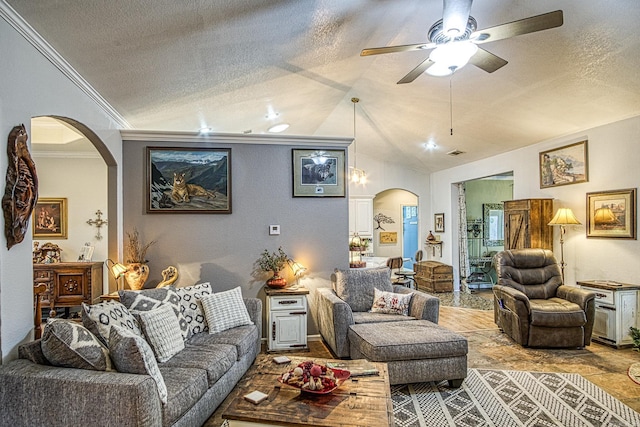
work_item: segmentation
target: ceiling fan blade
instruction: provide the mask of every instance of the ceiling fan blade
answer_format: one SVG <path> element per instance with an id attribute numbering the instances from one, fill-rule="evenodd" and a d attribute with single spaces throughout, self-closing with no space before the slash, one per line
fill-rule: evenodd
<path id="1" fill-rule="evenodd" d="M 506 65 L 509 62 L 479 47 L 477 52 L 470 58 L 469 63 L 470 63 L 487 72 L 491 73 Z"/>
<path id="2" fill-rule="evenodd" d="M 428 58 L 421 63 L 401 79 L 397 84 L 403 84 L 412 82 L 424 72 L 433 62 Z"/>
<path id="3" fill-rule="evenodd" d="M 464 33 L 466 29 L 469 18 L 472 2 L 472 0 L 443 0 L 443 33 L 447 36 L 454 38 Z"/>
<path id="4" fill-rule="evenodd" d="M 373 48 L 367 48 L 362 50 L 360 56 L 366 56 L 382 54 L 399 52 L 403 52 L 417 50 L 422 50 L 431 49 L 437 46 L 435 43 L 423 43 L 421 44 L 404 45 Z"/>
<path id="5" fill-rule="evenodd" d="M 474 43 L 479 44 L 496 41 L 516 36 L 544 30 L 558 27 L 563 25 L 563 14 L 562 10 L 557 10 L 552 12 L 527 18 L 520 20 L 477 31 L 471 34 L 470 38 Z"/>

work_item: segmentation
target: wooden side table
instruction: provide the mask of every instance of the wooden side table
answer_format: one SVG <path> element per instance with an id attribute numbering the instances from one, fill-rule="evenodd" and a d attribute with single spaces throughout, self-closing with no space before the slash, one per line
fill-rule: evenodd
<path id="1" fill-rule="evenodd" d="M 274 289 L 265 287 L 267 316 L 268 320 L 268 352 L 307 349 L 307 314 L 308 310 L 307 299 L 309 292 L 306 288 L 301 287 L 297 288 Z"/>

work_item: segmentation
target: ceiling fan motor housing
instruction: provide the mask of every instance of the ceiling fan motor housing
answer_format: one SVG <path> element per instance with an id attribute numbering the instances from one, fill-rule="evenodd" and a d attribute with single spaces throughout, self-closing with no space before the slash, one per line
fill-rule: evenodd
<path id="1" fill-rule="evenodd" d="M 463 33 L 451 40 L 451 37 L 444 33 L 444 29 L 443 20 L 441 19 L 435 22 L 431 27 L 428 32 L 428 38 L 430 42 L 438 44 L 443 44 L 452 41 L 459 41 L 468 40 L 471 34 L 476 31 L 477 27 L 477 21 L 471 15 L 469 17 L 465 31 Z"/>

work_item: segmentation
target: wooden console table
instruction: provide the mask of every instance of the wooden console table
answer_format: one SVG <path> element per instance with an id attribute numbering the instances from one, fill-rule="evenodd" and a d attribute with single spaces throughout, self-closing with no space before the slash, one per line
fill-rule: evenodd
<path id="1" fill-rule="evenodd" d="M 98 300 L 103 290 L 103 279 L 102 262 L 65 262 L 67 263 L 33 264 L 34 288 L 44 283 L 47 287 L 41 302 L 43 307 L 50 306 L 50 317 L 57 317 L 56 308 L 67 308 L 79 306 L 83 302 L 90 304 Z"/>

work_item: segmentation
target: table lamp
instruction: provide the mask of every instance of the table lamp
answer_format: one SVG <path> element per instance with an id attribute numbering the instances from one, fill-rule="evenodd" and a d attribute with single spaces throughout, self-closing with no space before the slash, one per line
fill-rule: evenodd
<path id="1" fill-rule="evenodd" d="M 108 258 L 105 262 L 110 272 L 115 279 L 116 283 L 117 290 L 120 290 L 119 281 L 120 277 L 124 275 L 128 269 L 127 267 L 120 263 L 117 263 L 109 259 Z"/>
<path id="2" fill-rule="evenodd" d="M 564 283 L 564 270 L 565 266 L 563 250 L 564 236 L 566 232 L 565 225 L 579 225 L 581 224 L 575 216 L 570 208 L 559 208 L 552 220 L 547 224 L 550 226 L 560 226 L 560 233 L 561 255 L 561 264 L 560 262 L 563 285 Z"/>
<path id="3" fill-rule="evenodd" d="M 299 285 L 299 281 L 300 277 L 303 273 L 307 271 L 307 268 L 300 264 L 299 262 L 294 261 L 290 263 L 290 267 L 293 273 L 296 280 L 295 286 L 292 288 L 297 288 Z"/>

